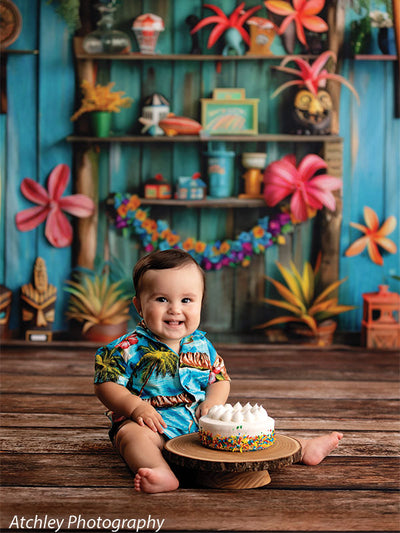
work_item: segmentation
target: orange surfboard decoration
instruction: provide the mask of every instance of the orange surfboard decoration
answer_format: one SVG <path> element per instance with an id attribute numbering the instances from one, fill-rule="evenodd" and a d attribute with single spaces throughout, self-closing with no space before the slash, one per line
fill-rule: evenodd
<path id="1" fill-rule="evenodd" d="M 180 116 L 176 116 L 171 113 L 159 122 L 159 127 L 164 131 L 167 136 L 184 135 L 197 135 L 202 128 L 201 124 L 193 119 L 185 117 Z"/>

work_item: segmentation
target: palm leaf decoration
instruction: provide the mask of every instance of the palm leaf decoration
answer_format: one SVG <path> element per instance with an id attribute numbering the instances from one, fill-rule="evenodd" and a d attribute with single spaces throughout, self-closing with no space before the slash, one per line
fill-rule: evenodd
<path id="1" fill-rule="evenodd" d="M 67 280 L 65 289 L 70 295 L 66 313 L 67 319 L 83 323 L 82 332 L 86 333 L 94 324 L 119 324 L 126 321 L 130 318 L 130 305 L 133 294 L 131 282 L 126 279 L 116 279 L 116 271 L 120 273 L 119 268 L 112 267 L 110 263 L 96 261 L 94 271 L 83 268 L 76 268 L 72 280 Z"/>
<path id="2" fill-rule="evenodd" d="M 318 255 L 314 269 L 309 262 L 305 262 L 301 274 L 292 261 L 289 269 L 279 263 L 275 263 L 286 285 L 270 277 L 266 277 L 273 285 L 282 298 L 281 300 L 264 298 L 264 302 L 288 311 L 289 315 L 280 316 L 254 327 L 258 329 L 265 328 L 275 325 L 296 322 L 304 323 L 315 333 L 317 332 L 318 324 L 327 319 L 347 311 L 354 310 L 355 306 L 338 304 L 338 299 L 330 295 L 348 278 L 338 280 L 321 290 L 319 286 L 319 271 L 321 260 L 321 254 Z"/>

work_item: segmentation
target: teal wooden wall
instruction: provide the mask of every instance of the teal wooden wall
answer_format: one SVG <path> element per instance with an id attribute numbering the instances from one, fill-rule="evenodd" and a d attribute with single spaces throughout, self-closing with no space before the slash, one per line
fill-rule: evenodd
<path id="1" fill-rule="evenodd" d="M 19 326 L 18 289 L 30 279 L 34 259 L 39 255 L 46 260 L 50 281 L 58 287 L 55 330 L 67 328 L 63 316 L 66 298 L 62 288 L 74 262 L 72 249 L 53 249 L 45 239 L 43 226 L 29 233 L 18 233 L 14 221 L 15 213 L 32 205 L 22 197 L 19 187 L 23 178 L 28 176 L 44 184 L 51 169 L 58 163 L 68 163 L 73 170 L 73 147 L 64 140 L 74 127 L 69 120 L 75 105 L 75 83 L 71 39 L 64 23 L 46 2 L 16 0 L 25 22 L 21 35 L 11 48 L 24 49 L 39 49 L 39 55 L 8 55 L 8 114 L 0 116 L 1 156 L 1 248 L 2 258 L 0 281 L 14 291 L 12 328 Z M 345 87 L 342 91 L 340 114 L 340 133 L 345 139 L 343 214 L 341 241 L 340 274 L 349 278 L 341 292 L 343 303 L 359 305 L 360 309 L 342 316 L 340 325 L 343 330 L 359 331 L 363 292 L 374 291 L 379 283 L 388 282 L 393 290 L 400 290 L 399 283 L 392 280 L 391 275 L 400 273 L 400 254 L 386 255 L 383 268 L 375 265 L 364 255 L 346 259 L 343 252 L 360 233 L 349 227 L 349 222 L 361 222 L 364 204 L 373 207 L 381 220 L 392 214 L 400 220 L 400 180 L 399 119 L 394 118 L 394 79 L 392 62 L 357 62 L 347 59 L 343 61 L 342 73 L 353 82 L 360 94 L 361 102 L 359 108 Z M 225 62 L 219 74 L 213 62 L 113 62 L 99 67 L 98 81 L 115 80 L 117 90 L 123 90 L 135 100 L 133 106 L 115 116 L 113 127 L 115 133 L 138 132 L 142 97 L 160 91 L 169 99 L 173 113 L 199 118 L 199 98 L 209 96 L 214 87 L 244 87 L 248 97 L 259 97 L 259 132 L 280 133 L 283 99 L 270 100 L 269 96 L 276 85 L 270 67 L 273 61 L 257 61 Z M 172 183 L 181 175 L 190 175 L 205 168 L 200 145 L 178 144 L 124 145 L 116 143 L 93 152 L 93 161 L 98 167 L 99 213 L 98 254 L 103 255 L 109 251 L 122 261 L 128 273 L 142 251 L 134 238 L 126 238 L 109 226 L 102 206 L 110 191 L 139 192 L 146 180 L 160 172 Z M 216 332 L 250 332 L 252 326 L 267 319 L 268 311 L 259 301 L 265 291 L 263 273 L 276 274 L 274 262 L 279 259 L 286 264 L 292 257 L 298 266 L 312 255 L 314 221 L 297 227 L 285 246 L 270 248 L 264 257 L 257 257 L 248 269 L 240 268 L 208 273 L 208 297 L 201 327 Z M 221 210 L 169 209 L 151 208 L 151 217 L 165 218 L 179 234 L 209 240 L 235 236 L 241 231 L 250 229 L 263 212 L 255 209 Z M 160 37 L 158 49 L 161 53 L 184 53 L 190 50 L 190 40 L 184 20 L 189 13 L 202 14 L 200 1 L 173 0 L 169 1 L 124 1 L 118 15 L 120 28 L 128 31 L 133 19 L 142 12 L 156 12 L 164 18 L 167 29 Z M 237 152 L 267 150 L 269 163 L 287 153 L 305 154 L 305 147 L 301 145 L 250 142 L 245 145 L 233 142 L 226 145 Z M 228 13 L 232 8 L 232 0 L 220 0 L 216 3 Z M 239 190 L 242 170 L 237 155 L 236 183 Z M 307 152 L 318 152 L 320 145 L 306 145 Z M 399 244 L 399 228 L 389 237 Z M 281 51 L 277 42 L 275 52 Z"/>

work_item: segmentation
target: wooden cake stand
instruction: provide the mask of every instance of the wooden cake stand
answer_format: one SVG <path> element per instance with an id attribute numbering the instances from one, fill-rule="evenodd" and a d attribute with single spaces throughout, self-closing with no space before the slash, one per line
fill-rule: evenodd
<path id="1" fill-rule="evenodd" d="M 173 464 L 193 471 L 194 480 L 200 485 L 213 488 L 234 489 L 256 488 L 266 485 L 271 481 L 269 470 L 273 470 L 290 465 L 300 460 L 301 456 L 301 444 L 293 438 L 281 435 L 275 435 L 275 441 L 273 445 L 265 449 L 251 452 L 235 452 L 215 450 L 204 447 L 201 443 L 198 433 L 192 433 L 174 438 L 166 442 L 164 452 L 166 459 Z"/>

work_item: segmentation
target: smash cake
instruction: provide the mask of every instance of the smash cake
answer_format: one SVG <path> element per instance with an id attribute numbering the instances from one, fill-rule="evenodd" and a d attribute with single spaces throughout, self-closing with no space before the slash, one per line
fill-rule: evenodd
<path id="1" fill-rule="evenodd" d="M 267 412 L 263 407 L 256 404 L 253 406 L 248 402 L 244 407 L 238 402 L 233 406 L 230 404 L 212 406 L 206 416 L 202 416 L 199 420 L 199 434 L 202 445 L 211 448 L 223 451 L 241 452 L 250 451 L 254 451 L 266 448 L 272 445 L 274 441 L 274 419 L 268 416 Z"/>

